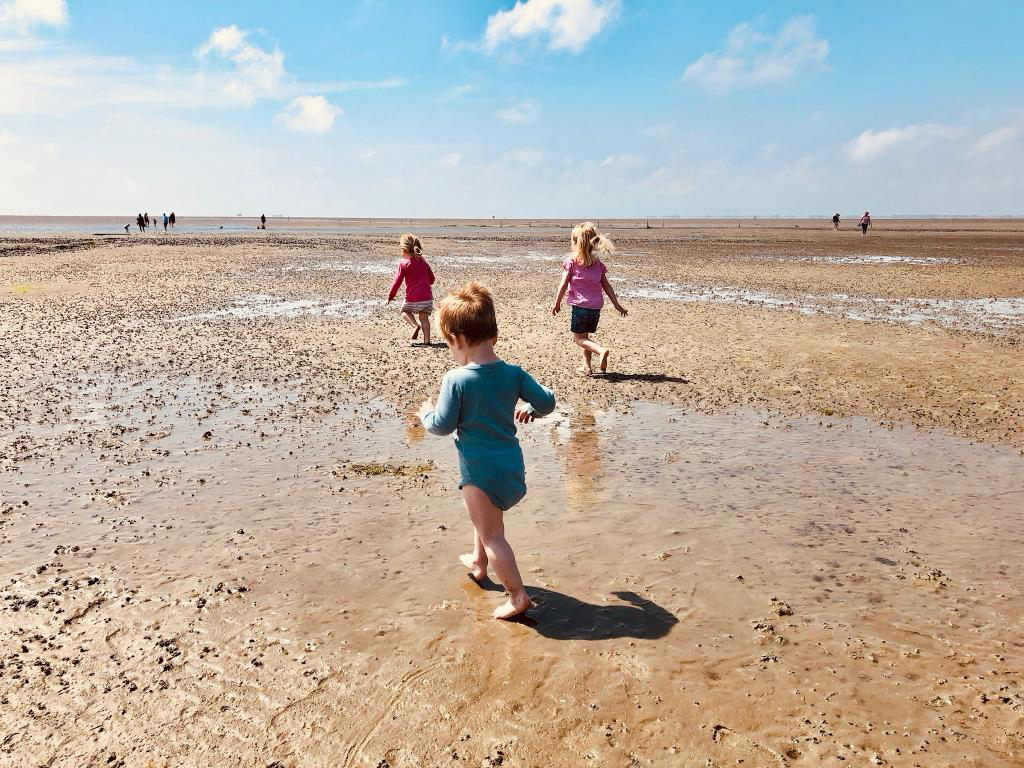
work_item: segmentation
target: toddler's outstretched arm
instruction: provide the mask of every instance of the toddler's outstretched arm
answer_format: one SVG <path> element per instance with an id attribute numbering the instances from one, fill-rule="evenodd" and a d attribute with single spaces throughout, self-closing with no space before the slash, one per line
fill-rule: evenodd
<path id="1" fill-rule="evenodd" d="M 426 430 L 435 435 L 449 435 L 456 429 L 461 409 L 461 396 L 450 377 L 446 375 L 442 380 L 441 388 L 436 406 L 434 406 L 429 398 L 422 404 L 419 413 L 420 418 Z"/>
<path id="2" fill-rule="evenodd" d="M 405 275 L 405 271 L 401 263 L 400 263 L 396 271 L 395 277 L 389 291 L 387 302 L 390 303 L 394 298 Z"/>
<path id="3" fill-rule="evenodd" d="M 605 292 L 608 296 L 616 310 L 624 317 L 628 314 L 627 310 L 621 306 L 614 291 L 614 290 L 609 281 L 606 274 L 603 274 L 601 280 L 601 284 Z"/>
<path id="4" fill-rule="evenodd" d="M 561 303 L 564 297 L 570 281 L 570 274 L 566 271 L 564 275 L 557 294 L 554 305 L 551 311 L 552 315 L 557 315 L 560 311 L 561 307 Z"/>
<path id="5" fill-rule="evenodd" d="M 525 408 L 519 408 L 516 412 L 516 420 L 525 423 L 531 421 L 537 416 L 544 416 L 553 412 L 556 404 L 554 393 L 549 389 L 538 384 L 529 373 L 521 371 L 520 398 L 528 404 Z"/>

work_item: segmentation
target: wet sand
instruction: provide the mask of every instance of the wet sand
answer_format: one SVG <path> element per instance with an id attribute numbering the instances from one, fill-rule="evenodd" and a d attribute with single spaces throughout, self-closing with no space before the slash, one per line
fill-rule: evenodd
<path id="1" fill-rule="evenodd" d="M 451 364 L 445 348 L 411 348 L 394 309 L 382 307 L 397 234 L 180 236 L 121 240 L 65 235 L 0 239 L 0 320 L 8 362 L 0 376 L 0 758 L 11 765 L 683 766 L 786 765 L 1014 766 L 1024 764 L 1024 457 L 1024 319 L 1014 310 L 1024 291 L 1024 233 L 1005 223 L 960 227 L 856 233 L 793 227 L 738 232 L 727 226 L 615 232 L 622 251 L 608 261 L 630 318 L 603 314 L 600 337 L 615 349 L 610 377 L 580 378 L 563 317 L 547 316 L 564 244 L 551 233 L 462 232 L 425 241 L 442 291 L 474 276 L 492 285 L 499 299 L 500 352 L 557 390 L 558 413 L 521 429 L 531 491 L 507 521 L 536 609 L 516 625 L 489 620 L 501 588 L 470 583 L 456 559 L 471 537 L 459 500 L 452 444 L 424 434 L 411 414 Z"/>

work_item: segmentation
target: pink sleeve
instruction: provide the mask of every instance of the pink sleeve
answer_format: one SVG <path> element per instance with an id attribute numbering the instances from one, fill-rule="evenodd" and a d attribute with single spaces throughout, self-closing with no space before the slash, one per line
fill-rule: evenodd
<path id="1" fill-rule="evenodd" d="M 404 276 L 404 264 L 400 262 L 396 271 L 396 274 L 390 289 L 388 297 L 388 301 L 393 300 L 396 294 Z"/>
<path id="2" fill-rule="evenodd" d="M 435 281 L 435 277 L 428 263 L 424 261 L 427 271 L 429 278 L 429 282 L 432 286 Z"/>

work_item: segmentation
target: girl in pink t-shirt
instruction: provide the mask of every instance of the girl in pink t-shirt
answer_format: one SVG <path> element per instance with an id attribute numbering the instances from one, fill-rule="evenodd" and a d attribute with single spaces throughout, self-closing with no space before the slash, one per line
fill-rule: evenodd
<path id="1" fill-rule="evenodd" d="M 412 234 L 404 234 L 400 240 L 402 255 L 398 263 L 396 273 L 388 295 L 388 304 L 393 300 L 404 279 L 405 285 L 405 301 L 402 307 L 402 318 L 414 329 L 410 339 L 415 340 L 422 329 L 424 346 L 430 346 L 430 324 L 429 317 L 433 309 L 432 288 L 435 279 L 429 265 L 422 256 L 422 246 L 420 240 Z"/>
<path id="2" fill-rule="evenodd" d="M 565 272 L 551 314 L 556 315 L 560 312 L 563 296 L 572 308 L 570 328 L 575 342 L 583 350 L 585 365 L 581 370 L 588 375 L 592 373 L 592 357 L 597 354 L 601 373 L 607 372 L 609 350 L 591 340 L 589 334 L 596 332 L 605 292 L 617 311 L 624 317 L 628 311 L 620 305 L 614 291 L 607 278 L 607 269 L 597 256 L 598 252 L 608 254 L 614 252 L 614 246 L 608 237 L 599 233 L 593 223 L 585 222 L 573 228 L 571 238 L 572 252 L 562 265 Z"/>

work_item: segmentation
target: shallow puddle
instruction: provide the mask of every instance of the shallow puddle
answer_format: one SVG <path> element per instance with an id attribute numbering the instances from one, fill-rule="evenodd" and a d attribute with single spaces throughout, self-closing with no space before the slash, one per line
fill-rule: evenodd
<path id="1" fill-rule="evenodd" d="M 732 287 L 686 285 L 668 282 L 639 285 L 634 281 L 623 281 L 626 285 L 623 294 L 629 297 L 693 303 L 702 302 L 791 310 L 805 315 L 824 314 L 841 316 L 858 321 L 915 325 L 932 324 L 951 329 L 993 333 L 1006 333 L 1024 330 L 1024 297 L 962 299 L 922 298 L 893 299 L 853 296 L 838 293 L 823 295 L 803 294 L 789 295 Z"/>
<path id="2" fill-rule="evenodd" d="M 535 607 L 520 623 L 500 624 L 488 616 L 502 596 L 498 585 L 469 582 L 455 558 L 472 539 L 459 494 L 453 441 L 426 435 L 410 413 L 390 402 L 340 403 L 296 380 L 282 387 L 249 386 L 230 381 L 94 379 L 84 385 L 65 425 L 31 430 L 38 449 L 11 469 L 0 509 L 0 637 L 26 649 L 15 684 L 0 676 L 0 687 L 16 736 L 3 749 L 56 764 L 83 764 L 95 754 L 163 761 L 184 747 L 297 765 L 329 764 L 415 766 L 465 758 L 471 764 L 524 763 L 549 748 L 552 716 L 573 748 L 546 758 L 550 766 L 627 765 L 632 754 L 643 763 L 673 765 L 681 753 L 701 764 L 786 764 L 799 758 L 898 763 L 906 756 L 928 764 L 1012 765 L 1002 741 L 1020 725 L 1024 599 L 1024 460 L 1009 449 L 855 420 L 789 419 L 755 411 L 713 416 L 642 402 L 624 412 L 568 408 L 520 429 L 530 491 L 506 516 L 506 529 Z M 83 706 L 66 713 L 52 693 L 54 682 Z"/>
<path id="3" fill-rule="evenodd" d="M 921 265 L 936 266 L 967 263 L 962 259 L 943 257 L 927 257 L 873 254 L 851 254 L 840 256 L 824 256 L 802 257 L 796 260 L 818 263 L 849 265 Z"/>
<path id="4" fill-rule="evenodd" d="M 224 308 L 182 317 L 181 320 L 212 320 L 230 318 L 241 318 L 245 319 L 281 317 L 292 318 L 306 315 L 329 316 L 344 316 L 356 318 L 367 318 L 376 308 L 384 305 L 383 300 L 369 299 L 341 299 L 335 300 L 313 299 L 289 299 L 265 295 L 250 295 L 235 299 L 232 306 Z"/>

